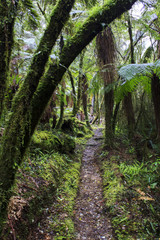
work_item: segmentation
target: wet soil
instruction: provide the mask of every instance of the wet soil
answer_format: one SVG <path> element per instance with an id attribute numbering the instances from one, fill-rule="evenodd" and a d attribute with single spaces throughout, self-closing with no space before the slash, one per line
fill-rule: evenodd
<path id="1" fill-rule="evenodd" d="M 106 212 L 103 210 L 105 209 L 104 205 L 102 185 L 102 179 L 97 161 L 96 153 L 97 153 L 99 149 L 102 144 L 102 129 L 97 129 L 94 135 L 88 142 L 84 151 L 82 160 L 82 164 L 79 190 L 75 206 L 75 218 L 76 240 L 96 240 L 100 239 L 107 240 L 113 239 L 112 233 L 111 226 L 109 219 Z"/>

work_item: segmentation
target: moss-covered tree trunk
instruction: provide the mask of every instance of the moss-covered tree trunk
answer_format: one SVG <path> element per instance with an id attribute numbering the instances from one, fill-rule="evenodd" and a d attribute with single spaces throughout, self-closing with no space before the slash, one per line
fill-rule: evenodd
<path id="1" fill-rule="evenodd" d="M 58 129 L 60 129 L 62 125 L 63 121 L 64 112 L 64 108 L 65 102 L 64 104 L 65 92 L 65 83 L 63 79 L 63 82 L 61 84 L 61 89 L 60 104 L 60 115 L 59 119 L 55 128 Z"/>
<path id="2" fill-rule="evenodd" d="M 88 116 L 87 103 L 87 94 L 88 86 L 87 79 L 86 75 L 83 75 L 82 80 L 82 90 L 83 88 L 82 93 L 82 100 L 84 113 L 85 117 L 86 124 L 90 130 L 91 128 Z"/>
<path id="3" fill-rule="evenodd" d="M 24 154 L 34 130 L 31 127 L 31 123 L 33 120 L 31 112 L 31 104 L 32 98 L 45 69 L 45 66 L 47 62 L 52 49 L 60 33 L 62 28 L 68 19 L 75 0 L 67 0 L 64 2 L 63 0 L 59 0 L 57 4 L 54 8 L 51 15 L 50 21 L 46 29 L 32 60 L 28 73 L 21 88 L 16 96 L 12 105 L 11 114 L 7 127 L 6 127 L 2 141 L 0 160 L 0 183 L 1 181 L 0 191 L 3 194 L 0 194 L 0 203 L 2 204 L 0 207 L 0 222 L 1 224 L 6 215 L 6 211 L 9 198 L 11 194 L 10 190 L 13 185 L 16 171 L 22 160 Z M 38 120 L 41 116 L 42 112 L 38 117 Z M 2 230 L 0 227 L 0 232 Z"/>
<path id="4" fill-rule="evenodd" d="M 14 31 L 14 25 L 16 17 L 18 4 L 18 1 L 14 2 L 15 1 L 11 1 L 9 4 L 6 0 L 0 0 L 0 118 L 2 115 L 5 93 L 7 88 L 7 84 L 9 68 L 10 59 L 12 51 L 14 40 L 13 41 Z"/>
<path id="5" fill-rule="evenodd" d="M 118 102 L 115 107 L 114 110 L 113 116 L 112 127 L 114 134 L 115 132 L 115 130 L 117 118 L 118 113 L 120 104 L 120 102 Z"/>
<path id="6" fill-rule="evenodd" d="M 101 7 L 97 8 L 86 20 L 73 37 L 64 46 L 60 55 L 59 62 L 50 65 L 47 71 L 39 83 L 39 78 L 43 73 L 45 64 L 47 60 L 47 54 L 42 43 L 49 44 L 51 50 L 50 41 L 54 42 L 66 21 L 68 19 L 69 13 L 74 1 L 68 0 L 64 1 L 62 0 L 57 3 L 51 18 L 52 24 L 50 25 L 52 29 L 51 31 L 46 30 L 46 36 L 42 38 L 40 45 L 42 48 L 38 47 L 39 51 L 36 51 L 36 54 L 33 59 L 30 69 L 23 86 L 17 95 L 12 108 L 12 113 L 10 117 L 4 133 L 0 150 L 0 207 L 0 233 L 2 230 L 2 224 L 5 220 L 8 202 L 11 195 L 11 189 L 14 183 L 15 176 L 18 166 L 20 165 L 26 149 L 30 141 L 32 135 L 43 112 L 55 89 L 60 82 L 66 70 L 73 61 L 83 49 L 104 27 L 104 23 L 107 25 L 117 17 L 121 15 L 125 11 L 131 8 L 131 7 L 136 0 L 119 0 L 109 1 Z M 43 50 L 45 58 L 42 60 L 43 56 Z M 49 56 L 50 51 L 47 51 Z M 30 75 L 33 73 L 34 77 Z M 37 59 L 39 55 L 40 59 Z"/>
<path id="7" fill-rule="evenodd" d="M 78 84 L 77 99 L 76 108 L 74 108 L 73 115 L 74 116 L 76 115 L 81 105 L 82 97 L 82 88 L 83 72 L 83 63 L 85 51 L 85 49 L 81 52 L 80 56 L 79 69 Z"/>
<path id="8" fill-rule="evenodd" d="M 98 124 L 100 124 L 100 116 L 103 104 L 104 104 L 104 94 L 103 97 L 99 105 L 96 116 L 92 123 L 92 124 L 96 123 L 97 119 L 98 120 Z"/>
<path id="9" fill-rule="evenodd" d="M 72 88 L 73 103 L 73 108 L 72 112 L 73 116 L 76 114 L 74 114 L 76 111 L 77 102 L 76 97 L 76 93 L 74 81 L 73 77 L 70 70 L 68 70 L 68 73 L 70 80 Z"/>

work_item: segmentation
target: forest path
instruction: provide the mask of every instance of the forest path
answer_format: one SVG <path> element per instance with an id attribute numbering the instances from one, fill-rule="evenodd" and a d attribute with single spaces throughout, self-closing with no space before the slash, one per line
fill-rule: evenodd
<path id="1" fill-rule="evenodd" d="M 113 239 L 111 231 L 111 225 L 107 216 L 104 212 L 104 206 L 102 186 L 102 180 L 99 167 L 96 161 L 96 154 L 98 150 L 102 143 L 102 129 L 96 129 L 93 137 L 87 142 L 86 147 L 83 154 L 79 190 L 75 205 L 75 222 L 76 236 L 76 240 L 100 240 L 98 239 L 108 240 Z"/>

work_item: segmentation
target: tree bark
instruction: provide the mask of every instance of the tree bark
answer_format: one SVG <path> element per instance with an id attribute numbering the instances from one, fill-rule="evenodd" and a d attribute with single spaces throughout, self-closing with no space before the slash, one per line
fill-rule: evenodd
<path id="1" fill-rule="evenodd" d="M 130 92 L 124 97 L 123 104 L 124 102 L 124 107 L 128 123 L 128 135 L 129 139 L 132 139 L 134 135 L 135 123 L 135 121 L 133 107 L 131 94 Z"/>
<path id="2" fill-rule="evenodd" d="M 72 88 L 73 102 L 73 108 L 72 113 L 74 117 L 74 113 L 76 112 L 76 105 L 77 107 L 76 102 L 76 92 L 75 88 L 74 81 L 73 77 L 70 71 L 71 70 L 68 70 L 68 74 L 70 78 Z"/>
<path id="3" fill-rule="evenodd" d="M 12 2 L 9 5 L 6 0 L 1 0 L 0 3 L 0 116 L 2 116 L 2 112 L 3 110 L 5 93 L 7 88 L 7 83 L 9 68 L 10 61 L 14 40 L 14 25 L 17 13 L 18 1 L 14 2 L 10 1 Z"/>
<path id="4" fill-rule="evenodd" d="M 83 88 L 82 86 L 83 90 L 82 95 L 83 108 L 85 117 L 86 124 L 90 130 L 91 128 L 88 116 L 87 105 L 87 93 L 88 85 L 86 75 L 83 75 L 82 81 L 84 82 L 82 82 Z"/>
<path id="5" fill-rule="evenodd" d="M 124 97 L 124 106 L 127 119 L 128 123 L 128 136 L 131 140 L 132 139 L 134 135 L 135 125 L 135 119 L 132 100 L 132 95 L 133 94 L 129 93 Z M 131 52 L 130 50 L 131 56 L 131 64 L 133 64 L 135 63 L 134 54 L 133 35 L 132 37 L 132 26 L 130 17 L 128 13 L 127 12 L 128 30 L 130 41 L 130 46 Z"/>
<path id="6" fill-rule="evenodd" d="M 64 111 L 64 107 L 65 103 L 64 105 L 65 90 L 65 83 L 63 79 L 63 82 L 61 84 L 61 90 L 60 105 L 60 116 L 56 126 L 55 125 L 55 129 L 60 129 L 62 125 L 63 121 Z"/>
<path id="7" fill-rule="evenodd" d="M 77 99 L 76 108 L 74 110 L 73 115 L 74 117 L 77 113 L 80 107 L 82 98 L 82 89 L 83 73 L 83 69 L 82 71 L 83 67 L 83 61 L 85 52 L 85 48 L 81 53 L 80 55 L 79 70 L 78 85 Z"/>
<path id="8" fill-rule="evenodd" d="M 107 25 L 117 17 L 130 8 L 137 1 L 135 0 L 126 1 L 120 0 L 109 1 L 101 7 L 100 7 L 88 18 L 77 32 L 63 48 L 61 53 L 59 62 L 57 63 L 51 64 L 43 78 L 41 80 L 37 89 L 36 88 L 39 81 L 36 74 L 35 79 L 32 83 L 27 74 L 27 80 L 17 95 L 16 100 L 12 108 L 12 112 L 3 136 L 1 147 L 0 164 L 0 183 L 1 181 L 0 190 L 0 223 L 4 222 L 6 216 L 7 206 L 11 194 L 10 190 L 14 183 L 15 176 L 18 166 L 20 165 L 26 149 L 37 124 L 44 110 L 56 87 L 60 82 L 65 72 L 69 66 L 82 50 L 104 27 L 104 23 Z M 58 36 L 58 34 L 68 18 L 71 7 L 70 2 L 72 1 L 68 1 L 68 5 L 62 1 L 59 3 L 66 5 L 59 9 L 61 18 L 56 18 L 52 25 L 52 27 L 60 22 L 60 27 L 55 28 L 56 34 L 50 32 L 49 37 L 52 41 L 51 34 L 54 39 L 54 35 Z M 43 71 L 38 70 L 39 76 L 43 74 Z M 0 227 L 0 232 L 2 231 L 3 223 Z M 41 51 L 36 53 L 41 56 Z M 28 87 L 26 92 L 24 86 Z M 56 6 L 55 13 L 57 8 L 59 5 Z M 40 69 L 42 66 L 38 64 Z M 22 89 L 25 90 L 23 94 Z M 69 4 L 70 8 L 68 8 Z"/>
<path id="9" fill-rule="evenodd" d="M 157 131 L 157 135 L 156 137 L 158 142 L 160 142 L 160 103 L 159 105 L 160 101 L 160 80 L 154 73 L 151 81 L 151 87 L 152 97 L 154 108 L 156 123 Z"/>
<path id="10" fill-rule="evenodd" d="M 100 123 L 100 114 L 104 101 L 104 94 L 100 104 L 97 114 L 95 118 L 92 123 L 93 125 L 98 119 L 98 123 Z"/>
<path id="11" fill-rule="evenodd" d="M 113 89 L 108 90 L 107 87 L 111 84 L 113 83 L 115 75 L 115 68 L 114 64 L 115 60 L 115 46 L 111 29 L 108 26 L 108 28 L 97 36 L 97 47 L 98 55 L 99 65 L 101 69 L 101 75 L 103 79 L 104 85 L 104 96 L 105 116 L 105 142 L 107 146 L 111 147 L 113 144 L 113 136 L 112 119 L 114 100 L 113 93 Z"/>
<path id="12" fill-rule="evenodd" d="M 118 102 L 115 107 L 113 115 L 113 119 L 112 124 L 113 133 L 115 133 L 116 122 L 117 116 L 119 110 L 120 102 Z"/>

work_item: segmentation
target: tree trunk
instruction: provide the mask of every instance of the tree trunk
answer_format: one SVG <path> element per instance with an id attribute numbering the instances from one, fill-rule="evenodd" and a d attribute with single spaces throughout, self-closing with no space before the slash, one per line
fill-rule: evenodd
<path id="1" fill-rule="evenodd" d="M 63 82 L 61 84 L 61 90 L 60 105 L 60 116 L 56 126 L 55 129 L 60 129 L 62 125 L 63 121 L 64 111 L 64 104 L 65 90 L 65 83 L 63 79 Z"/>
<path id="2" fill-rule="evenodd" d="M 104 101 L 104 95 L 103 97 L 100 104 L 99 109 L 99 111 L 98 111 L 96 116 L 92 123 L 93 124 L 99 119 L 100 120 L 100 114 Z M 98 122 L 100 123 L 100 121 Z"/>
<path id="3" fill-rule="evenodd" d="M 156 139 L 157 137 L 158 142 L 160 142 L 160 79 L 154 74 L 151 81 L 151 87 L 152 97 L 154 108 L 156 123 L 157 130 L 157 134 Z"/>
<path id="4" fill-rule="evenodd" d="M 132 100 L 132 95 L 133 94 L 129 93 L 124 97 L 124 106 L 127 119 L 128 123 L 128 136 L 131 140 L 132 139 L 134 135 L 135 125 L 135 119 Z M 128 29 L 129 36 L 130 40 L 130 46 L 131 52 L 130 50 L 131 56 L 131 63 L 133 64 L 135 63 L 134 54 L 133 35 L 132 37 L 132 26 L 129 14 L 127 12 Z"/>
<path id="5" fill-rule="evenodd" d="M 100 124 L 100 110 L 99 97 L 99 91 L 97 91 L 97 92 L 96 96 L 97 94 L 96 100 L 97 98 L 96 103 L 96 110 L 97 114 L 98 118 L 97 116 L 98 124 Z"/>
<path id="6" fill-rule="evenodd" d="M 82 71 L 83 67 L 83 62 L 85 51 L 85 49 L 81 52 L 80 57 L 79 70 L 78 85 L 77 99 L 76 108 L 74 110 L 73 115 L 74 117 L 77 113 L 80 107 L 82 98 L 82 89 L 83 73 L 83 69 Z"/>
<path id="7" fill-rule="evenodd" d="M 33 78 L 26 81 L 21 89 L 17 94 L 16 101 L 12 108 L 12 113 L 10 117 L 2 139 L 2 143 L 0 147 L 0 199 L 0 234 L 2 230 L 6 215 L 8 202 L 11 195 L 11 189 L 14 183 L 15 175 L 19 165 L 20 165 L 26 149 L 28 145 L 39 120 L 43 112 L 55 89 L 60 82 L 65 72 L 73 61 L 83 49 L 103 28 L 102 22 L 107 25 L 113 21 L 117 17 L 130 8 L 136 0 L 125 1 L 121 0 L 115 0 L 114 3 L 111 1 L 99 8 L 89 16 L 82 26 L 63 48 L 59 62 L 51 64 L 40 82 L 38 88 L 34 91 L 39 81 L 35 75 L 35 81 L 32 82 Z M 68 17 L 71 6 L 68 8 L 70 1 L 60 1 L 60 3 L 66 5 L 59 9 L 61 17 L 57 16 L 52 23 L 52 27 L 60 22 L 60 29 L 59 26 L 55 34 L 51 30 L 48 41 L 53 39 L 51 37 L 57 36 Z M 37 55 L 43 55 L 43 48 L 42 53 L 37 51 Z M 41 69 L 41 64 L 37 64 Z M 26 90 L 24 86 L 28 87 L 26 92 Z M 37 72 L 41 72 L 39 68 Z M 55 9 L 55 13 L 57 8 L 59 5 Z M 28 80 L 28 74 L 26 78 Z M 23 93 L 22 89 L 25 90 Z"/>
<path id="8" fill-rule="evenodd" d="M 120 102 L 118 102 L 115 107 L 113 115 L 113 119 L 112 124 L 113 133 L 115 133 L 116 122 L 117 116 L 119 110 Z"/>
<path id="9" fill-rule="evenodd" d="M 70 71 L 68 69 L 68 73 L 70 78 L 72 88 L 73 102 L 73 108 L 72 113 L 74 117 L 76 115 L 74 114 L 76 111 L 77 107 L 75 106 L 77 106 L 76 101 L 76 93 L 75 89 L 74 80 Z"/>
<path id="10" fill-rule="evenodd" d="M 113 91 L 112 89 L 108 91 L 107 86 L 113 82 L 114 81 L 115 69 L 114 65 L 115 59 L 115 46 L 111 29 L 108 26 L 108 28 L 97 36 L 97 47 L 99 62 L 99 64 L 101 68 L 101 75 L 103 79 L 104 83 L 104 96 L 105 116 L 105 142 L 110 148 L 113 144 L 113 131 L 112 124 L 113 104 L 114 104 Z"/>
<path id="11" fill-rule="evenodd" d="M 127 96 L 125 96 L 123 101 L 124 105 L 124 107 L 126 115 L 128 122 L 128 135 L 129 139 L 132 139 L 134 135 L 135 124 L 135 120 L 134 115 L 133 106 L 132 102 L 131 93 L 128 93 Z"/>
<path id="12" fill-rule="evenodd" d="M 82 97 L 83 107 L 85 118 L 86 124 L 90 130 L 91 128 L 88 116 L 87 105 L 87 93 L 88 85 L 86 75 L 83 75 L 82 81 L 83 81 L 82 85 L 83 83 L 83 90 Z"/>
<path id="13" fill-rule="evenodd" d="M 8 4 L 6 0 L 1 0 L 0 3 L 0 118 L 2 115 L 2 113 L 4 105 L 4 100 L 5 94 L 7 87 L 8 74 L 9 70 L 10 59 L 12 51 L 14 40 L 13 38 L 14 34 L 14 25 L 17 13 L 18 1 L 14 2 L 12 0 L 10 4 Z"/>

